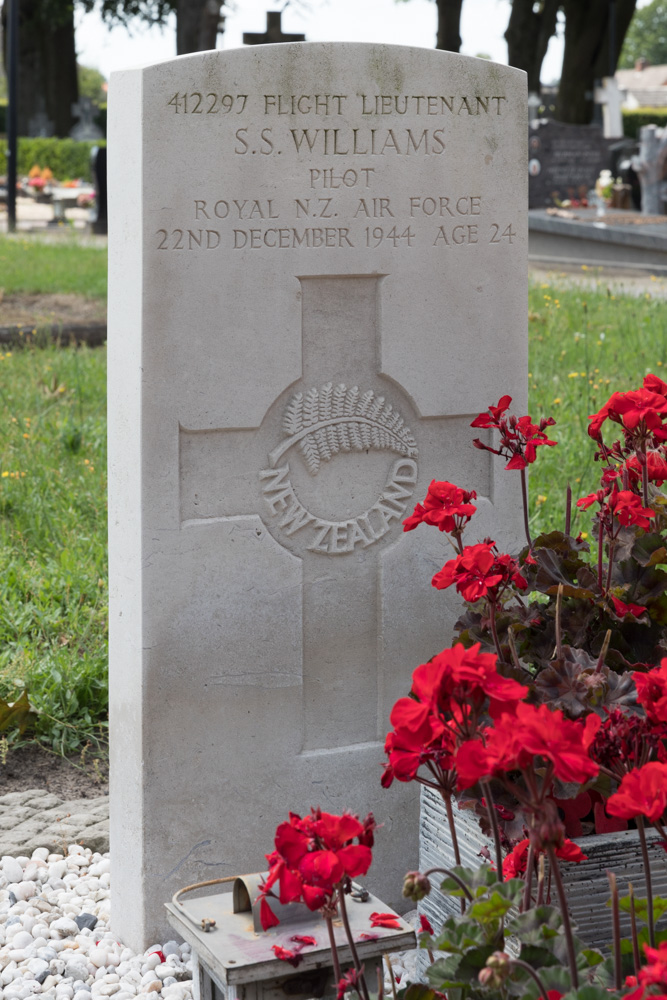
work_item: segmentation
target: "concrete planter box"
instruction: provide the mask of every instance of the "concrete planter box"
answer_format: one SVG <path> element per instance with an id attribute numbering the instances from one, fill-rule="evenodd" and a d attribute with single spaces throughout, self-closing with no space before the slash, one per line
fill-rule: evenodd
<path id="1" fill-rule="evenodd" d="M 611 937 L 611 910 L 605 906 L 609 898 L 609 886 L 605 871 L 610 870 L 616 874 L 621 897 L 627 894 L 628 881 L 632 883 L 637 897 L 645 897 L 646 892 L 643 866 L 637 831 L 633 830 L 581 838 L 577 842 L 589 859 L 578 864 L 564 863 L 560 868 L 570 903 L 570 914 L 577 927 L 576 933 L 591 946 L 601 948 L 609 944 Z M 435 867 L 452 868 L 455 863 L 449 835 L 445 809 L 441 797 L 432 789 L 421 787 L 420 843 L 420 871 Z M 483 835 L 476 819 L 470 812 L 456 810 L 455 817 L 459 847 L 464 867 L 476 867 L 484 861 L 477 854 L 483 846 L 491 846 Z M 667 855 L 656 843 L 658 836 L 654 830 L 648 828 L 647 836 L 654 896 L 667 896 Z M 419 905 L 419 910 L 425 914 L 437 931 L 446 917 L 460 912 L 458 899 L 446 898 L 435 888 Z M 630 936 L 629 918 L 621 913 L 621 928 L 623 936 Z M 552 885 L 552 902 L 557 905 L 555 890 Z"/>

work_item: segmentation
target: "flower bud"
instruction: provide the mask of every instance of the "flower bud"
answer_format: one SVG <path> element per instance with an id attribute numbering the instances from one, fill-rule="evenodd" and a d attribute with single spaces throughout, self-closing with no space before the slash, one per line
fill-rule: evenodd
<path id="1" fill-rule="evenodd" d="M 509 955 L 504 952 L 496 951 L 487 959 L 486 966 L 478 973 L 478 980 L 482 986 L 492 989 L 500 989 L 511 972 L 511 960 Z"/>
<path id="2" fill-rule="evenodd" d="M 418 902 L 430 893 L 431 885 L 427 876 L 417 871 L 412 871 L 407 873 L 404 879 L 403 892 L 403 896 L 416 902 Z"/>

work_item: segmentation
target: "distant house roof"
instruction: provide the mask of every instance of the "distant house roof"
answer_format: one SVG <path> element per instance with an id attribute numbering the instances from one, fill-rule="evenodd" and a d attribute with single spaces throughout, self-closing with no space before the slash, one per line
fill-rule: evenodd
<path id="1" fill-rule="evenodd" d="M 627 108 L 647 107 L 662 108 L 667 107 L 667 64 L 658 66 L 647 66 L 643 69 L 636 69 L 617 70 L 615 78 L 620 90 L 626 94 L 623 103 Z"/>
<path id="2" fill-rule="evenodd" d="M 632 91 L 652 91 L 667 86 L 667 64 L 658 66 L 648 66 L 642 70 L 633 69 L 617 70 L 615 76 L 620 88 Z"/>

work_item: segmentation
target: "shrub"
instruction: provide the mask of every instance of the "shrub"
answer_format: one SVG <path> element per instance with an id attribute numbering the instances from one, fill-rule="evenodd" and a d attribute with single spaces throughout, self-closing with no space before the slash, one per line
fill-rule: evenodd
<path id="1" fill-rule="evenodd" d="M 59 180 L 79 178 L 88 181 L 92 180 L 90 160 L 92 148 L 97 145 L 105 144 L 105 140 L 77 142 L 73 139 L 43 138 L 18 138 L 18 159 L 17 164 L 19 176 L 27 175 L 32 166 L 37 164 L 41 167 L 48 166 Z M 5 174 L 7 167 L 6 142 L 1 142 L 0 147 L 0 174 Z"/>

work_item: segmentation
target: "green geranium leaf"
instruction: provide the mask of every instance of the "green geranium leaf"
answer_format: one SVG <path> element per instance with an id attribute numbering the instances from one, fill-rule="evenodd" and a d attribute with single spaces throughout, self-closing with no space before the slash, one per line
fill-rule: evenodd
<path id="1" fill-rule="evenodd" d="M 601 952 L 593 949 L 583 949 L 579 954 L 584 959 L 585 963 L 588 967 L 593 967 L 597 966 L 604 961 L 604 957 Z"/>
<path id="2" fill-rule="evenodd" d="M 648 905 L 646 899 L 635 897 L 634 901 L 635 913 L 638 920 L 647 923 L 648 917 Z M 657 921 L 667 910 L 667 900 L 660 897 L 655 897 L 653 901 L 653 907 L 654 921 Z M 630 896 L 624 896 L 619 901 L 619 908 L 624 912 L 630 913 L 631 909 Z M 607 906 L 612 905 L 608 901 Z"/>
<path id="3" fill-rule="evenodd" d="M 441 992 L 444 988 L 463 987 L 467 985 L 468 980 L 457 978 L 457 972 L 461 956 L 453 955 L 443 959 L 439 959 L 429 966 L 427 973 L 427 979 L 430 984 Z"/>
<path id="4" fill-rule="evenodd" d="M 530 934 L 535 934 L 540 938 L 552 937 L 558 933 L 562 925 L 562 919 L 559 911 L 555 907 L 544 905 L 533 908 L 522 914 L 517 915 L 507 926 L 507 935 L 515 935 L 523 940 Z"/>
<path id="5" fill-rule="evenodd" d="M 484 940 L 484 933 L 477 922 L 470 920 L 450 917 L 445 923 L 439 935 L 435 938 L 434 943 L 435 950 L 456 953 L 462 953 L 468 948 L 481 944 Z"/>
<path id="6" fill-rule="evenodd" d="M 425 984 L 418 983 L 416 984 L 410 984 L 406 989 L 399 991 L 398 996 L 399 1000 L 435 1000 L 435 994 L 434 990 Z"/>
<path id="7" fill-rule="evenodd" d="M 503 898 L 496 890 L 490 897 L 474 904 L 470 910 L 470 917 L 483 923 L 488 923 L 500 919 L 511 909 L 514 904 L 512 900 Z"/>
<path id="8" fill-rule="evenodd" d="M 549 966 L 560 964 L 559 960 L 549 948 L 539 945 L 522 943 L 520 955 L 522 961 L 524 961 L 533 968 L 538 969 Z"/>
<path id="9" fill-rule="evenodd" d="M 477 982 L 479 971 L 485 967 L 487 959 L 497 950 L 496 944 L 492 944 L 471 949 L 466 952 L 462 957 L 458 966 L 457 975 L 468 982 L 472 981 Z"/>

